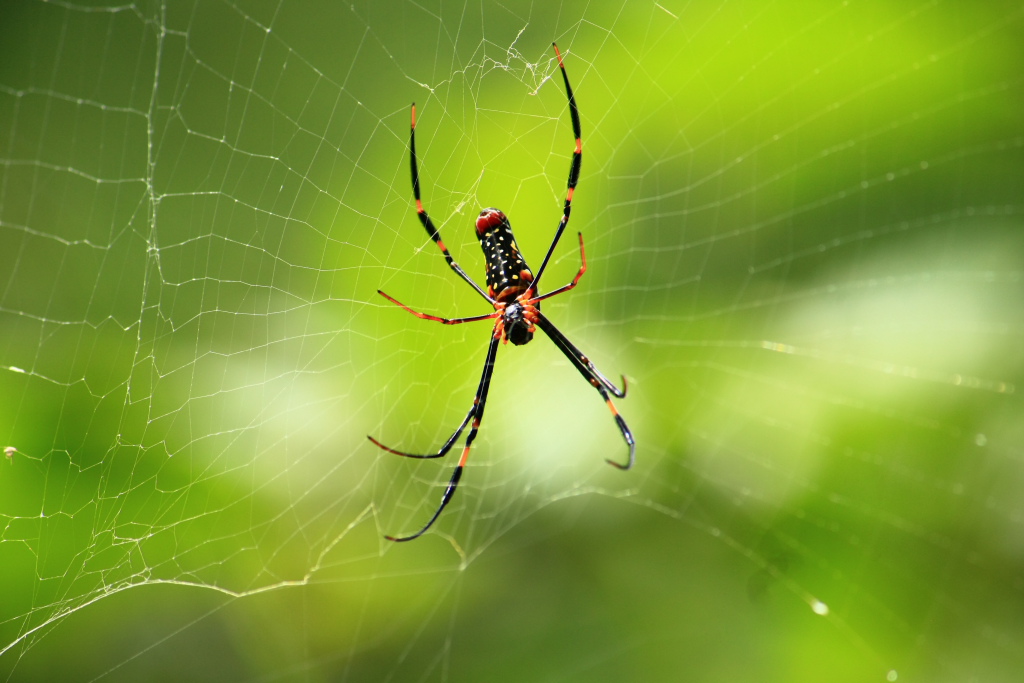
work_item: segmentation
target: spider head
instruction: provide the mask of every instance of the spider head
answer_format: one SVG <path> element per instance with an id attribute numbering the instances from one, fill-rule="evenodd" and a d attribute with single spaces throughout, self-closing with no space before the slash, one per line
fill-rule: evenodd
<path id="1" fill-rule="evenodd" d="M 503 329 L 506 340 L 510 341 L 515 345 L 522 345 L 532 341 L 534 332 L 534 325 L 526 316 L 526 307 L 518 301 L 515 301 L 504 308 L 503 317 Z"/>

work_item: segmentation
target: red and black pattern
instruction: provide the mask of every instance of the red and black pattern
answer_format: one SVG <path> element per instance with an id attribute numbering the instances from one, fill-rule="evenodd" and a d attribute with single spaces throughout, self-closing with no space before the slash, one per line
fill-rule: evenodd
<path id="1" fill-rule="evenodd" d="M 626 394 L 625 376 L 621 390 L 604 376 L 583 353 L 568 340 L 540 311 L 540 301 L 573 289 L 587 269 L 582 233 L 578 234 L 581 259 L 581 267 L 571 282 L 543 295 L 539 295 L 539 281 L 569 220 L 573 196 L 580 173 L 582 153 L 580 121 L 575 99 L 558 46 L 553 45 L 566 90 L 575 140 L 562 216 L 551 244 L 536 274 L 527 265 L 516 243 L 508 218 L 499 209 L 489 208 L 482 210 L 476 221 L 476 232 L 485 256 L 487 292 L 471 279 L 454 260 L 422 204 L 415 146 L 415 103 L 411 112 L 410 155 L 412 181 L 417 214 L 424 229 L 442 252 L 448 265 L 494 307 L 494 313 L 450 319 L 416 311 L 378 289 L 379 294 L 417 317 L 450 325 L 490 319 L 495 320 L 480 381 L 472 405 L 462 422 L 437 453 L 412 454 L 387 447 L 373 437 L 367 437 L 377 446 L 390 453 L 413 458 L 440 458 L 447 454 L 469 424 L 470 430 L 457 465 L 443 495 L 441 503 L 425 526 L 415 533 L 404 537 L 386 536 L 391 541 L 407 541 L 419 537 L 432 526 L 451 499 L 457 487 L 483 417 L 499 341 L 522 345 L 531 341 L 537 327 L 541 329 L 606 402 L 629 449 L 628 461 L 624 464 L 609 460 L 610 464 L 621 469 L 630 469 L 635 462 L 635 441 L 625 421 L 618 412 L 610 397 L 624 398 Z"/>
<path id="2" fill-rule="evenodd" d="M 486 277 L 489 295 L 499 301 L 509 301 L 524 293 L 534 280 L 534 276 L 525 262 L 516 242 L 508 218 L 499 209 L 489 208 L 482 211 L 476 221 L 476 233 L 485 256 L 487 267 Z"/>

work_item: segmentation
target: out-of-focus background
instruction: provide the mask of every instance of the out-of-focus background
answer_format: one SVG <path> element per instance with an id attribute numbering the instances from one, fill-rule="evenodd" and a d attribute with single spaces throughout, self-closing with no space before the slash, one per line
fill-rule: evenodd
<path id="1" fill-rule="evenodd" d="M 1019 2 L 403 3 L 21 2 L 0 7 L 0 448 L 0 681 L 471 681 L 1011 681 L 1024 667 L 1024 46 L 1024 10 Z M 638 438 L 636 467 L 624 473 L 606 465 L 627 451 L 603 402 L 542 334 L 528 347 L 502 346 L 479 439 L 454 500 L 427 536 L 396 546 L 382 536 L 416 531 L 435 509 L 454 460 L 406 460 L 374 448 L 367 433 L 396 448 L 427 452 L 441 445 L 469 409 L 483 364 L 490 323 L 449 327 L 416 319 L 376 295 L 378 287 L 417 309 L 448 317 L 486 314 L 488 305 L 450 271 L 414 216 L 408 167 L 409 106 L 416 101 L 423 200 L 458 262 L 482 283 L 483 261 L 471 224 L 482 206 L 506 211 L 525 255 L 536 269 L 558 224 L 574 140 L 551 40 L 561 47 L 583 121 L 583 167 L 569 228 L 544 279 L 548 289 L 569 281 L 580 264 L 574 231 L 583 232 L 589 268 L 576 290 L 544 303 L 545 313 L 610 377 L 626 376 L 630 395 L 616 404 Z"/>

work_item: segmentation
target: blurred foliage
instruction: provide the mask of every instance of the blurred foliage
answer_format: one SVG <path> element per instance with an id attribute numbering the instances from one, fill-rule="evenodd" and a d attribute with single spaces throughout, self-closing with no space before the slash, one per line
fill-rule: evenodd
<path id="1" fill-rule="evenodd" d="M 1011 680 L 1024 664 L 1022 377 L 1024 214 L 1024 12 L 1019 3 L 775 3 L 427 6 L 384 3 L 24 2 L 0 7 L 0 441 L 14 449 L 0 465 L 0 677 L 10 680 L 570 680 L 818 681 Z M 470 222 L 482 206 L 503 208 L 528 259 L 537 266 L 558 222 L 573 141 L 551 40 L 562 47 L 582 114 L 584 165 L 569 227 L 585 235 L 589 270 L 575 291 L 544 303 L 546 313 L 611 377 L 624 372 L 632 390 L 618 405 L 639 439 L 637 468 L 624 474 L 602 463 L 625 453 L 606 408 L 545 338 L 525 348 L 501 347 L 485 423 L 456 498 L 430 535 L 393 547 L 381 535 L 418 529 L 437 504 L 452 463 L 391 458 L 365 441 L 367 432 L 397 447 L 425 450 L 443 441 L 466 412 L 483 363 L 488 323 L 443 327 L 415 319 L 376 296 L 379 287 L 417 309 L 448 316 L 487 313 L 486 305 L 452 274 L 415 219 L 408 174 L 409 103 L 415 100 L 424 201 L 457 260 L 475 277 L 484 267 Z M 574 238 L 566 233 L 545 283 L 569 282 L 579 263 Z"/>

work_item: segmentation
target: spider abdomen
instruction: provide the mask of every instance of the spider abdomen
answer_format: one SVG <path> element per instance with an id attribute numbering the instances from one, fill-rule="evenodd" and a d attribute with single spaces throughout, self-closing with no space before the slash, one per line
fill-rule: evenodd
<path id="1" fill-rule="evenodd" d="M 510 302 L 527 290 L 534 280 L 534 275 L 525 261 L 516 243 L 509 221 L 503 212 L 493 208 L 487 208 L 482 211 L 476 221 L 476 231 L 486 260 L 486 280 L 491 297 L 500 302 Z"/>

